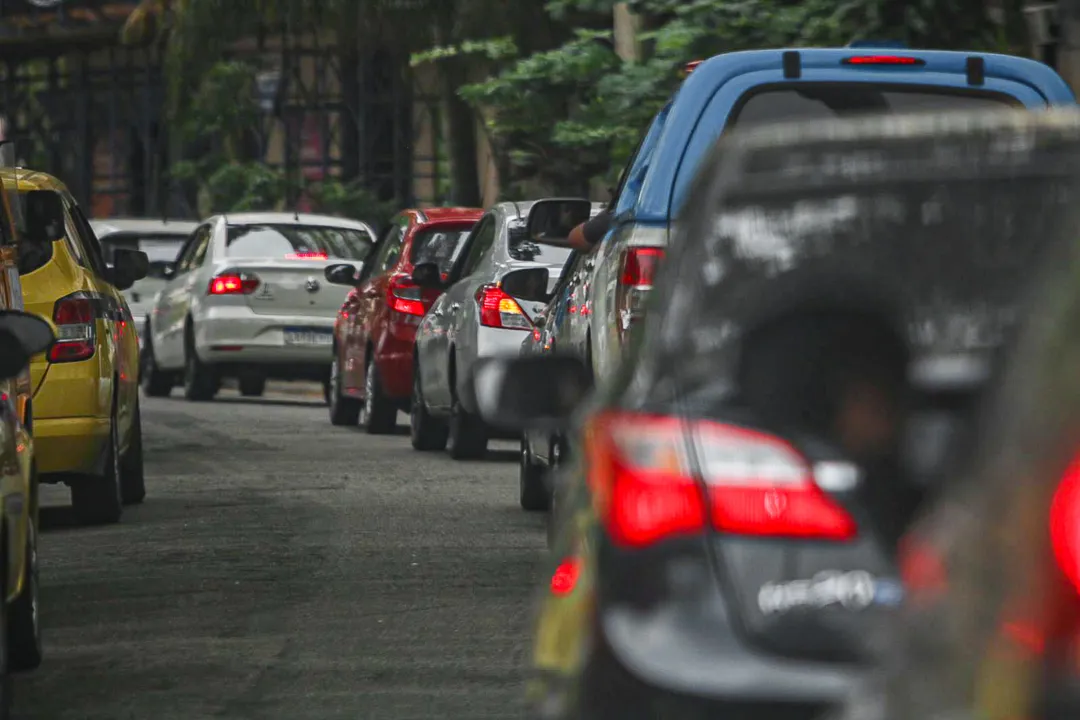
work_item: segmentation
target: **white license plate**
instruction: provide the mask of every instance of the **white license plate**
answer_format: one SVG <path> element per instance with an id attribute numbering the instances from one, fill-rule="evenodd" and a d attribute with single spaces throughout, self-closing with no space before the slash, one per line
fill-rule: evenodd
<path id="1" fill-rule="evenodd" d="M 286 345 L 301 345 L 310 346 L 315 345 L 319 346 L 332 344 L 332 333 L 326 332 L 304 331 L 286 331 L 284 334 L 284 340 Z"/>

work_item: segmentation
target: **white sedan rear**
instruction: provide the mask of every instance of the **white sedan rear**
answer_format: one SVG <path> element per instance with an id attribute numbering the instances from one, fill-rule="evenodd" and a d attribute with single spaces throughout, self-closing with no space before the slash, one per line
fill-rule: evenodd
<path id="1" fill-rule="evenodd" d="M 143 388 L 151 395 L 166 395 L 179 379 L 186 397 L 195 401 L 212 399 L 223 377 L 238 377 L 242 395 L 261 395 L 267 378 L 325 380 L 330 370 L 334 319 L 351 289 L 325 281 L 324 267 L 350 261 L 359 269 L 374 241 L 374 231 L 363 222 L 309 214 L 249 213 L 212 217 L 200 225 L 185 244 L 147 320 L 143 368 Z"/>

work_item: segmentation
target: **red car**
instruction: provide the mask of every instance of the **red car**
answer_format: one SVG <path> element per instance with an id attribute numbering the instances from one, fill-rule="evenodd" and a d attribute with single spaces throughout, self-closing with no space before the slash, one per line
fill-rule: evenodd
<path id="1" fill-rule="evenodd" d="M 423 316 L 442 291 L 420 288 L 411 280 L 413 268 L 420 263 L 437 263 L 445 279 L 463 247 L 467 236 L 484 212 L 479 208 L 455 208 L 404 209 L 389 222 L 358 273 L 353 273 L 350 267 L 331 266 L 325 269 L 328 281 L 355 286 L 340 309 L 335 323 L 333 357 L 329 390 L 330 421 L 335 425 L 361 424 L 369 434 L 392 433 L 396 426 L 397 412 L 408 408 L 413 384 L 413 348 L 416 330 Z"/>

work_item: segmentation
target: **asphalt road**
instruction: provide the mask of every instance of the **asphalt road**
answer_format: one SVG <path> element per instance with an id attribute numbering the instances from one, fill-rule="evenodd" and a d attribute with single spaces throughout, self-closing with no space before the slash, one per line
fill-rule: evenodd
<path id="1" fill-rule="evenodd" d="M 262 399 L 241 399 L 227 390 L 212 404 L 190 404 L 177 397 L 171 399 L 142 401 L 149 494 L 145 505 L 127 510 L 120 525 L 90 528 L 72 526 L 66 488 L 46 487 L 41 550 L 46 661 L 36 672 L 14 679 L 17 719 L 195 720 L 206 718 L 385 720 L 499 718 L 520 716 L 530 603 L 543 563 L 543 519 L 517 508 L 514 444 L 498 442 L 486 462 L 454 462 L 443 454 L 420 454 L 410 449 L 403 416 L 400 436 L 370 437 L 356 429 L 331 427 L 321 401 L 273 393 Z"/>

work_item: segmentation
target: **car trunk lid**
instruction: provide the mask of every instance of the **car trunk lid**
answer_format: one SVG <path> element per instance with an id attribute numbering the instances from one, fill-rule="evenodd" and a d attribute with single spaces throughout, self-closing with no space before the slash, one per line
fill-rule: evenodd
<path id="1" fill-rule="evenodd" d="M 345 286 L 331 284 L 325 280 L 324 268 L 340 261 L 317 258 L 282 259 L 232 258 L 218 275 L 242 274 L 258 280 L 254 291 L 245 295 L 246 302 L 252 311 L 257 314 L 307 316 L 333 318 L 347 297 L 350 289 Z"/>

